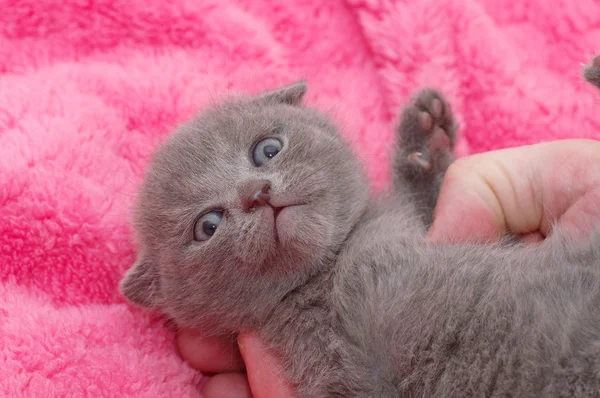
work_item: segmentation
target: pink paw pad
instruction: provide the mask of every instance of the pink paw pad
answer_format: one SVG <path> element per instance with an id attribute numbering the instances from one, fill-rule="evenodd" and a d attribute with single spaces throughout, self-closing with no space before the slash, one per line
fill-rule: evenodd
<path id="1" fill-rule="evenodd" d="M 452 140 L 455 128 L 448 105 L 440 99 L 438 94 L 432 90 L 424 90 L 417 95 L 412 101 L 410 106 L 419 111 L 412 115 L 416 116 L 418 129 L 412 130 L 413 138 L 419 141 L 423 140 L 423 148 L 413 151 L 407 155 L 408 162 L 424 170 L 430 170 L 432 167 L 432 158 L 433 152 L 451 150 L 453 144 Z M 419 134 L 423 138 L 418 138 Z"/>

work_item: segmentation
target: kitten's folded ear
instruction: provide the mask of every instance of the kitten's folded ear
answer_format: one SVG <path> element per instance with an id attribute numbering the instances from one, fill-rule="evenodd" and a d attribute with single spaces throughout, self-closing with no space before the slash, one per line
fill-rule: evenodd
<path id="1" fill-rule="evenodd" d="M 157 267 L 153 264 L 151 260 L 141 253 L 136 262 L 132 267 L 125 275 L 120 284 L 120 290 L 126 298 L 135 304 L 149 308 L 155 308 L 158 306 L 160 290 L 159 287 L 159 276 L 157 272 Z"/>
<path id="2" fill-rule="evenodd" d="M 298 82 L 259 94 L 255 97 L 257 100 L 276 103 L 282 103 L 294 106 L 300 106 L 308 88 L 307 82 L 303 80 Z"/>
<path id="3" fill-rule="evenodd" d="M 584 69 L 584 76 L 587 81 L 592 84 L 599 88 L 600 88 L 600 55 L 596 55 L 593 59 L 590 65 L 586 66 Z"/>

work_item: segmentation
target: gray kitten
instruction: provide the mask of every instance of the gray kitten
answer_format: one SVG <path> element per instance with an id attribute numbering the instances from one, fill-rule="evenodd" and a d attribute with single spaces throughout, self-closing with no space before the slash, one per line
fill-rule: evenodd
<path id="1" fill-rule="evenodd" d="M 138 261 L 122 281 L 122 291 L 133 303 L 159 309 L 181 326 L 196 327 L 211 335 L 234 335 L 245 328 L 255 330 L 283 362 L 288 377 L 301 397 L 465 397 L 470 396 L 569 397 L 600 396 L 600 230 L 584 241 L 572 241 L 557 230 L 539 246 L 509 245 L 434 245 L 426 242 L 425 235 L 445 170 L 451 162 L 456 127 L 449 104 L 434 90 L 422 90 L 402 112 L 393 175 L 395 192 L 373 197 L 361 165 L 332 122 L 325 115 L 301 105 L 307 86 L 301 82 L 272 92 L 228 102 L 207 110 L 168 139 L 154 157 L 141 190 L 135 225 L 141 245 Z M 584 73 L 598 86 L 600 61 Z"/>

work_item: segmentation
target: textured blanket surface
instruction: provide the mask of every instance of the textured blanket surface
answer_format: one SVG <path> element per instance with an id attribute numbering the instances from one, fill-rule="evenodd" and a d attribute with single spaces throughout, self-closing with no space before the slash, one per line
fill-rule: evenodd
<path id="1" fill-rule="evenodd" d="M 14 397 L 95 396 L 198 396 L 203 377 L 178 359 L 172 332 L 161 319 L 128 305 L 117 292 L 118 281 L 135 257 L 129 224 L 131 208 L 150 154 L 176 124 L 231 93 L 251 93 L 306 77 L 311 88 L 306 102 L 329 113 L 340 125 L 366 163 L 376 189 L 388 184 L 388 153 L 398 109 L 417 88 L 431 86 L 443 89 L 453 104 L 463 129 L 459 149 L 462 154 L 569 137 L 600 137 L 599 94 L 581 80 L 579 62 L 587 62 L 600 45 L 600 0 L 521 0 L 348 0 L 232 1 L 210 0 L 0 0 L 0 396 Z"/>

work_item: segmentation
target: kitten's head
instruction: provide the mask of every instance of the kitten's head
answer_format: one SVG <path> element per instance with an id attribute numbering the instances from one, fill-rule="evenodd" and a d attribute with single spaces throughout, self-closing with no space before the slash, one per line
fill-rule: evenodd
<path id="1" fill-rule="evenodd" d="M 195 119 L 181 127 L 155 154 L 141 189 L 134 225 L 141 245 L 137 261 L 122 281 L 121 288 L 126 297 L 140 305 L 161 309 L 181 325 L 209 328 L 212 333 L 228 332 L 252 322 L 311 273 L 326 265 L 338 249 L 364 210 L 368 197 L 369 187 L 361 166 L 330 120 L 322 114 L 300 105 L 307 88 L 303 82 L 252 97 L 233 101 L 205 111 Z"/>

